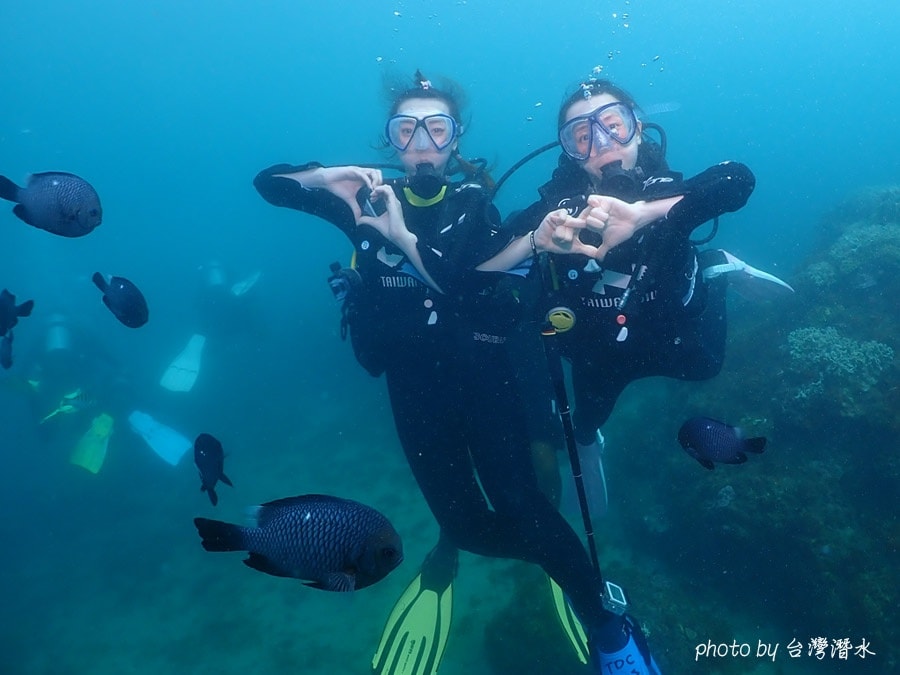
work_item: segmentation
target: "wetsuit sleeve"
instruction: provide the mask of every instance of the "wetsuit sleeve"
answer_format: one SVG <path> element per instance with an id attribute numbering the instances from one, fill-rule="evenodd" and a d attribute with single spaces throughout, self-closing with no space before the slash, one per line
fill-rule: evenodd
<path id="1" fill-rule="evenodd" d="M 290 174 L 324 166 L 314 161 L 304 165 L 277 164 L 260 172 L 254 179 L 254 187 L 265 200 L 276 206 L 294 209 L 320 217 L 339 227 L 346 235 L 351 236 L 356 226 L 352 211 L 342 200 L 326 190 L 306 188 L 293 179 L 283 177 L 279 174 Z"/>
<path id="2" fill-rule="evenodd" d="M 542 200 L 532 204 L 526 208 L 513 213 L 503 224 L 503 231 L 514 237 L 520 237 L 537 228 L 543 219 L 552 209 Z"/>
<path id="3" fill-rule="evenodd" d="M 684 198 L 669 211 L 666 220 L 670 226 L 687 235 L 704 223 L 724 213 L 737 211 L 745 205 L 755 186 L 755 177 L 746 165 L 736 162 L 724 162 L 708 169 L 684 182 Z"/>

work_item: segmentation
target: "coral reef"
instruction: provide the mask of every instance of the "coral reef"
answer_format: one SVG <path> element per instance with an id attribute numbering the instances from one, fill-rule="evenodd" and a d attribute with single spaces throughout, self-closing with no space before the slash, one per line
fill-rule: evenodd
<path id="1" fill-rule="evenodd" d="M 900 224 L 891 223 L 879 224 L 860 222 L 850 226 L 827 251 L 828 260 L 834 264 L 839 272 L 844 275 L 863 270 L 876 270 L 883 274 L 896 272 L 900 264 Z M 868 281 L 864 279 L 861 284 L 865 285 Z"/>
<path id="2" fill-rule="evenodd" d="M 900 224 L 900 186 L 884 186 L 880 187 L 870 186 L 858 190 L 851 194 L 827 213 L 822 220 L 823 241 L 834 241 L 846 228 L 848 223 L 864 222 L 876 225 L 893 224 Z"/>
<path id="3" fill-rule="evenodd" d="M 785 330 L 779 371 L 784 380 L 775 397 L 781 406 L 777 416 L 793 424 L 809 427 L 823 417 L 835 415 L 845 418 L 867 418 L 868 423 L 886 426 L 900 432 L 900 403 L 898 371 L 896 360 L 900 320 L 895 308 L 895 298 L 900 296 L 900 186 L 862 189 L 846 199 L 823 219 L 818 245 L 812 250 L 793 282 L 797 292 L 793 306 L 770 318 Z"/>
<path id="4" fill-rule="evenodd" d="M 790 359 L 785 381 L 794 381 L 785 388 L 783 412 L 787 415 L 802 417 L 833 402 L 843 417 L 859 417 L 880 403 L 876 400 L 868 400 L 882 373 L 892 365 L 895 351 L 886 344 L 875 341 L 858 341 L 840 335 L 836 329 L 830 326 L 825 328 L 807 327 L 792 330 L 787 337 L 787 348 Z"/>

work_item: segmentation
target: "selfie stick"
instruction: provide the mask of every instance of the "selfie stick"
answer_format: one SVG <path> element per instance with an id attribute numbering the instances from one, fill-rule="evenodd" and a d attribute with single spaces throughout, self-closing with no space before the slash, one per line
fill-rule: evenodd
<path id="1" fill-rule="evenodd" d="M 557 410 L 563 427 L 565 441 L 576 489 L 592 565 L 599 578 L 600 570 L 592 522 L 585 489 L 580 459 L 578 454 L 570 408 L 565 383 L 561 356 L 556 343 L 559 325 L 554 325 L 554 317 L 570 317 L 569 327 L 574 324 L 574 314 L 569 308 L 557 307 L 548 311 L 544 327 L 541 331 L 541 335 L 557 406 Z M 541 255 L 539 261 L 542 279 L 547 289 L 548 276 L 546 255 Z"/>

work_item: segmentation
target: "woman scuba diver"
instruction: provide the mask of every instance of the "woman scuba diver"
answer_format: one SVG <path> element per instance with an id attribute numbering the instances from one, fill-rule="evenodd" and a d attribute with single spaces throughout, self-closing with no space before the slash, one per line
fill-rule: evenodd
<path id="1" fill-rule="evenodd" d="M 357 359 L 372 376 L 385 375 L 396 429 L 408 463 L 441 530 L 441 539 L 393 611 L 373 665 L 379 673 L 411 672 L 430 673 L 437 669 L 447 637 L 457 548 L 487 556 L 525 560 L 542 566 L 563 592 L 597 644 L 608 634 L 614 652 L 626 620 L 601 605 L 601 581 L 577 535 L 539 489 L 532 462 L 524 415 L 505 342 L 518 319 L 518 300 L 509 274 L 476 270 L 510 242 L 500 231 L 500 220 L 486 187 L 471 181 L 452 183 L 446 179 L 463 131 L 456 93 L 438 88 L 417 72 L 413 86 L 394 95 L 384 134 L 406 172 L 406 180 L 387 182 L 379 169 L 359 166 L 326 167 L 314 162 L 301 165 L 278 164 L 259 173 L 253 184 L 268 202 L 316 215 L 340 228 L 354 245 L 358 280 L 347 295 L 349 330 Z M 400 662 L 418 658 L 414 671 Z"/>

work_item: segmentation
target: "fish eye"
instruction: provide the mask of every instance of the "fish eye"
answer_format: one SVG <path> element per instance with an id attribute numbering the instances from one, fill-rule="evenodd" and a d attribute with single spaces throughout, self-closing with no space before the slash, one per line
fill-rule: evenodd
<path id="1" fill-rule="evenodd" d="M 89 214 L 92 217 L 96 217 L 99 213 L 100 212 L 96 209 L 90 209 Z"/>

